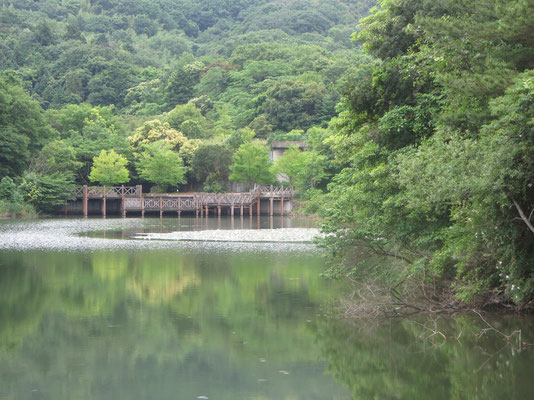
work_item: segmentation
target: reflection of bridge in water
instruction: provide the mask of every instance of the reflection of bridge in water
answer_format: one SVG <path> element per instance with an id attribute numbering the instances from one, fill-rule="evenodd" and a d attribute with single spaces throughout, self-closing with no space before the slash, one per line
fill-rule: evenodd
<path id="1" fill-rule="evenodd" d="M 255 185 L 254 189 L 248 192 L 236 193 L 206 193 L 162 194 L 146 194 L 142 192 L 142 186 L 88 186 L 76 187 L 76 199 L 82 201 L 82 211 L 84 216 L 89 215 L 89 200 L 96 200 L 100 202 L 100 213 L 105 217 L 107 213 L 108 201 L 120 202 L 120 213 L 124 216 L 129 212 L 139 212 L 144 216 L 146 212 L 159 212 L 160 216 L 165 212 L 175 212 L 180 215 L 184 212 L 192 213 L 198 217 L 211 214 L 220 216 L 223 212 L 233 217 L 237 211 L 241 216 L 245 214 L 251 215 L 255 214 L 282 215 L 293 207 L 291 201 L 295 193 L 293 188 Z M 72 203 L 66 207 L 66 212 L 72 212 L 75 208 Z M 262 209 L 262 199 L 264 204 Z"/>

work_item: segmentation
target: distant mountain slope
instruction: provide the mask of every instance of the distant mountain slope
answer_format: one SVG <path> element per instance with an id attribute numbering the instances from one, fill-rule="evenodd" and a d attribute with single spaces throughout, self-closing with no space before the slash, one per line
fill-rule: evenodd
<path id="1" fill-rule="evenodd" d="M 374 4 L 373 0 L 348 1 L 332 0 L 328 1 L 308 0 L 285 1 L 249 0 L 205 0 L 201 1 L 179 0 L 0 0 L 0 70 L 15 69 L 32 96 L 45 108 L 59 108 L 67 104 L 86 102 L 96 105 L 113 105 L 123 112 L 131 114 L 154 115 L 200 96 L 207 96 L 212 101 L 230 102 L 232 109 L 238 102 L 242 113 L 243 103 L 235 99 L 237 89 L 256 104 L 244 106 L 249 117 L 235 126 L 245 126 L 261 114 L 262 99 L 257 99 L 256 93 L 265 93 L 276 84 L 299 77 L 306 86 L 312 81 L 325 87 L 317 89 L 326 98 L 334 91 L 337 83 L 350 66 L 349 60 L 358 54 L 358 49 L 350 40 L 350 34 L 356 29 L 358 20 Z M 330 98 L 324 116 L 306 122 L 303 127 L 328 118 L 338 97 Z M 249 74 L 249 67 L 262 70 Z M 262 63 L 248 66 L 252 60 Z M 282 122 L 278 128 L 286 128 Z"/>

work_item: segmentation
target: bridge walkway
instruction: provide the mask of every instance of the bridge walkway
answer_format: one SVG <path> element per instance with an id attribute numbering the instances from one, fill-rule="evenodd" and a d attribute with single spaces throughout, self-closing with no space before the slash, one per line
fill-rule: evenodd
<path id="1" fill-rule="evenodd" d="M 274 215 L 274 201 L 280 201 L 280 215 L 284 215 L 284 201 L 291 200 L 295 193 L 293 188 L 260 185 L 256 185 L 251 191 L 238 193 L 209 193 L 201 192 L 177 194 L 170 194 L 166 193 L 158 194 L 150 193 L 144 195 L 141 185 L 133 186 L 90 186 L 84 185 L 75 189 L 76 198 L 82 200 L 84 217 L 88 215 L 88 199 L 96 199 L 101 200 L 101 214 L 106 217 L 106 206 L 108 200 L 121 199 L 121 215 L 126 216 L 127 212 L 140 212 L 144 216 L 145 212 L 159 211 L 161 217 L 164 212 L 177 212 L 178 216 L 183 212 L 193 212 L 197 217 L 207 215 L 211 212 L 220 216 L 223 210 L 227 210 L 230 215 L 234 216 L 235 211 L 239 210 L 241 217 L 247 211 L 251 216 L 256 205 L 256 214 L 260 216 L 260 200 L 269 199 L 269 215 Z"/>

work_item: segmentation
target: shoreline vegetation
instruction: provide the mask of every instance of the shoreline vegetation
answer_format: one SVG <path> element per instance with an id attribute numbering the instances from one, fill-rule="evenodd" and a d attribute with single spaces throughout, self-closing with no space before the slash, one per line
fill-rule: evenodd
<path id="1" fill-rule="evenodd" d="M 24 203 L 13 203 L 0 200 L 0 218 L 33 218 L 38 216 L 38 214 L 34 207 L 28 204 Z"/>
<path id="2" fill-rule="evenodd" d="M 534 130 L 531 123 L 534 98 L 534 63 L 532 43 L 524 41 L 525 21 L 534 17 L 534 9 L 530 3 L 515 0 L 503 8 L 497 0 L 477 0 L 464 5 L 460 2 L 437 3 L 423 0 L 389 0 L 380 2 L 370 16 L 360 20 L 360 30 L 352 37 L 379 61 L 346 86 L 334 135 L 327 140 L 341 169 L 332 179 L 322 199 L 319 214 L 324 217 L 323 229 L 328 235 L 323 244 L 333 256 L 328 275 L 344 278 L 360 284 L 355 294 L 376 307 L 361 312 L 453 312 L 474 308 L 531 312 L 534 305 L 534 232 L 531 228 L 534 211 Z"/>

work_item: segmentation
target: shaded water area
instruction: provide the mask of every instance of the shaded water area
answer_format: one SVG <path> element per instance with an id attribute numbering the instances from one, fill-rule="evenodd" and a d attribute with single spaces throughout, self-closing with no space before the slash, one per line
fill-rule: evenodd
<path id="1" fill-rule="evenodd" d="M 314 227 L 310 220 L 246 217 L 242 220 L 181 218 L 147 219 L 77 219 L 22 221 L 0 220 L 0 399 L 378 399 L 526 399 L 534 394 L 534 351 L 521 343 L 516 333 L 507 341 L 493 330 L 479 336 L 488 325 L 475 314 L 452 318 L 346 322 L 324 316 L 333 302 L 348 292 L 344 283 L 325 280 L 320 275 L 326 266 L 322 255 L 312 244 L 148 241 L 131 239 L 140 233 L 163 233 L 181 230 L 209 230 L 256 229 Z M 532 317 L 488 317 L 487 322 L 506 335 L 521 328 L 521 341 L 534 344 L 534 325 Z"/>

